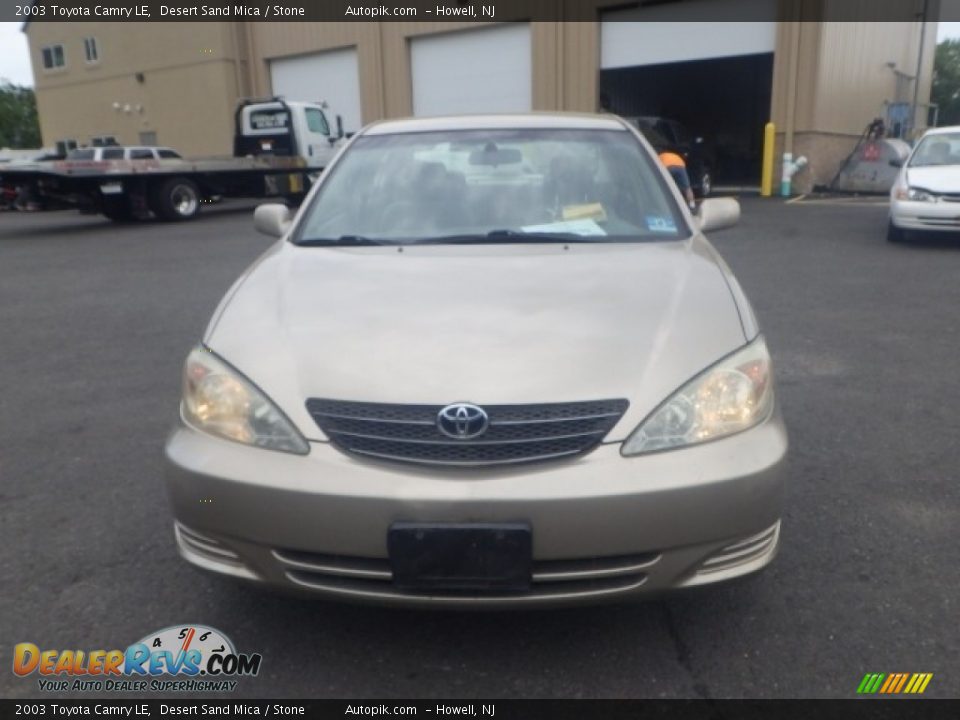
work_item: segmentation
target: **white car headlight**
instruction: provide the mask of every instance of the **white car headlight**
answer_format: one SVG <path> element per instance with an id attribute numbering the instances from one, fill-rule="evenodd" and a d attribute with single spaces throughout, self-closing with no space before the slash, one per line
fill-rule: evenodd
<path id="1" fill-rule="evenodd" d="M 927 202 L 934 202 L 938 199 L 935 195 L 924 189 L 911 187 L 901 187 L 896 192 L 897 198 L 903 200 L 907 200 Z"/>
<path id="2" fill-rule="evenodd" d="M 199 430 L 234 441 L 269 449 L 299 454 L 308 454 L 309 444 L 279 409 L 248 380 L 201 345 L 190 352 L 184 367 L 182 410 L 184 419 Z"/>
<path id="3" fill-rule="evenodd" d="M 623 444 L 621 453 L 626 456 L 676 448 L 713 440 L 745 430 L 759 423 L 768 417 L 773 407 L 772 371 L 770 358 L 763 338 L 759 337 L 753 342 L 714 365 L 683 386 L 641 423 Z"/>

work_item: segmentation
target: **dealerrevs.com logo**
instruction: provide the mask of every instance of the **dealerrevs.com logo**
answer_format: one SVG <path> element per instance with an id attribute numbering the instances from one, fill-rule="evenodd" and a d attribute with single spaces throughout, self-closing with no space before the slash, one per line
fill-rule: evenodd
<path id="1" fill-rule="evenodd" d="M 258 675 L 262 658 L 260 654 L 238 653 L 228 637 L 216 629 L 201 625 L 170 626 L 147 636 L 123 650 L 73 650 L 41 649 L 35 643 L 23 642 L 14 646 L 13 672 L 22 678 L 37 674 L 39 691 L 64 691 L 131 692 L 158 691 L 164 692 L 233 691 L 238 683 L 238 677 Z"/>

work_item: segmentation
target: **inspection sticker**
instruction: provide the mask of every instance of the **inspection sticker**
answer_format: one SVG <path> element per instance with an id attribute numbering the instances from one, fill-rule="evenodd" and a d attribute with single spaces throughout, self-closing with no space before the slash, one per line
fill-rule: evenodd
<path id="1" fill-rule="evenodd" d="M 648 229 L 652 232 L 675 233 L 676 231 L 676 226 L 673 218 L 651 215 L 645 217 Z"/>

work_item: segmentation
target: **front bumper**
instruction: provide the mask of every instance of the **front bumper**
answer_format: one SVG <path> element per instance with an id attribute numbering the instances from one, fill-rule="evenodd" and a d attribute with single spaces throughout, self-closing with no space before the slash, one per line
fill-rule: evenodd
<path id="1" fill-rule="evenodd" d="M 569 604 L 621 598 L 724 580 L 758 570 L 770 562 L 777 551 L 787 437 L 779 413 L 760 425 L 739 435 L 693 447 L 631 458 L 621 457 L 619 443 L 603 445 L 577 460 L 486 470 L 454 470 L 367 461 L 345 455 L 326 443 L 313 443 L 307 457 L 269 451 L 221 440 L 180 425 L 166 445 L 166 483 L 176 519 L 175 530 L 180 553 L 186 560 L 205 569 L 279 587 L 350 600 L 425 606 L 513 607 Z M 523 594 L 428 595 L 402 591 L 393 587 L 387 551 L 387 528 L 396 522 L 528 522 L 533 530 L 533 586 Z"/>
<path id="2" fill-rule="evenodd" d="M 960 203 L 940 200 L 933 202 L 925 202 L 906 200 L 900 200 L 892 198 L 890 208 L 890 220 L 893 225 L 903 230 L 926 231 L 960 232 Z"/>

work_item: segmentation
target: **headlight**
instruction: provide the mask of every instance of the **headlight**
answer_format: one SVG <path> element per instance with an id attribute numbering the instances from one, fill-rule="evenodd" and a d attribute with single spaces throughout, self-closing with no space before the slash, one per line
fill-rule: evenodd
<path id="1" fill-rule="evenodd" d="M 928 202 L 934 202 L 938 199 L 935 195 L 921 188 L 905 187 L 897 188 L 896 195 L 897 199 Z"/>
<path id="2" fill-rule="evenodd" d="M 278 408 L 243 376 L 203 347 L 197 347 L 189 355 L 184 366 L 182 411 L 184 418 L 198 429 L 223 438 L 259 447 L 304 455 L 309 452 L 309 445 Z"/>
<path id="3" fill-rule="evenodd" d="M 722 360 L 683 386 L 649 416 L 624 443 L 621 450 L 623 455 L 628 456 L 700 443 L 730 435 L 748 429 L 767 418 L 773 406 L 772 370 L 770 358 L 763 338 L 759 337 L 746 347 Z"/>

